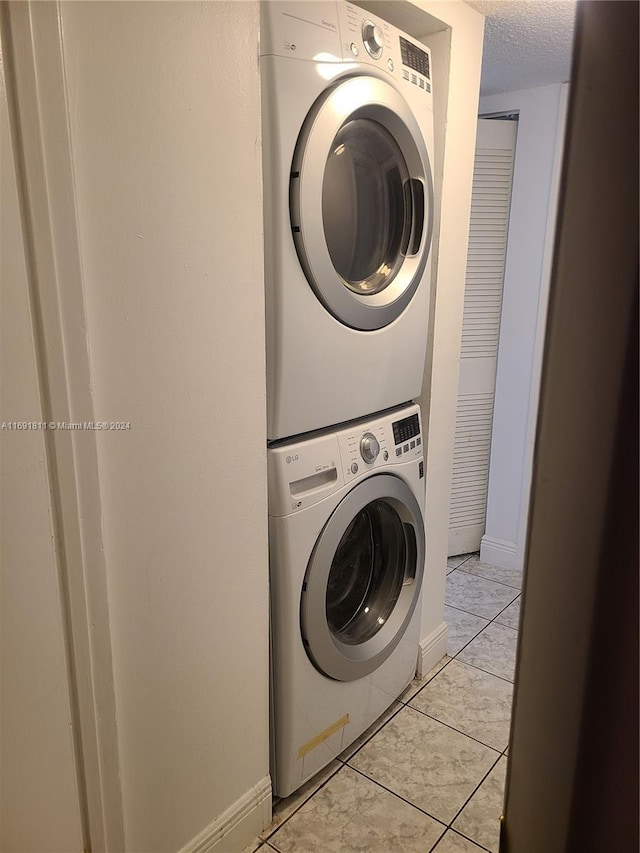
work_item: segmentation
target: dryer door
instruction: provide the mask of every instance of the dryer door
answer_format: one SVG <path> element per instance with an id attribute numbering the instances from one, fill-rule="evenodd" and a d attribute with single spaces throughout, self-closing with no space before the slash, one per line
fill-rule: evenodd
<path id="1" fill-rule="evenodd" d="M 403 480 L 387 473 L 369 477 L 348 493 L 332 514 L 318 538 L 307 568 L 301 601 L 301 629 L 306 651 L 317 669 L 336 680 L 348 681 L 363 677 L 380 666 L 394 650 L 407 628 L 419 598 L 424 567 L 425 545 L 423 518 L 414 494 Z"/>
<path id="2" fill-rule="evenodd" d="M 427 148 L 416 119 L 404 98 L 390 83 L 374 77 L 361 76 L 344 79 L 318 99 L 307 118 L 298 140 L 291 172 L 290 195 L 291 222 L 296 249 L 307 278 L 321 302 L 342 323 L 358 330 L 374 330 L 392 323 L 408 305 L 421 280 L 430 250 L 433 224 L 433 183 Z"/>

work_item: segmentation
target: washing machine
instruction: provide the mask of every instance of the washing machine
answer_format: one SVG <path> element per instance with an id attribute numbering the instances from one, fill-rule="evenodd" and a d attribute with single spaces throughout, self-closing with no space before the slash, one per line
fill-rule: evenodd
<path id="1" fill-rule="evenodd" d="M 389 411 L 376 419 L 362 419 L 338 430 L 319 431 L 302 441 L 281 443 L 268 449 L 271 618 L 271 734 L 272 776 L 275 794 L 285 798 L 344 750 L 389 707 L 415 675 L 418 654 L 421 592 L 425 558 L 423 449 L 419 406 L 415 405 Z"/>
<path id="2" fill-rule="evenodd" d="M 263 106 L 263 172 L 264 176 L 268 439 L 288 437 L 369 414 L 415 399 L 421 392 L 428 328 L 431 249 L 434 206 L 432 172 L 433 131 L 431 58 L 428 48 L 376 16 L 344 2 L 273 2 L 262 2 L 260 63 Z"/>

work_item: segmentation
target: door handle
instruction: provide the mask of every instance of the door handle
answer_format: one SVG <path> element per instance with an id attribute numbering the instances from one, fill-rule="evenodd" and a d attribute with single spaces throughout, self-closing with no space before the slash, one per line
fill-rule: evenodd
<path id="1" fill-rule="evenodd" d="M 424 226 L 424 186 L 421 180 L 412 178 L 408 182 L 411 188 L 412 220 L 411 235 L 407 252 L 409 256 L 417 254 L 421 245 Z"/>

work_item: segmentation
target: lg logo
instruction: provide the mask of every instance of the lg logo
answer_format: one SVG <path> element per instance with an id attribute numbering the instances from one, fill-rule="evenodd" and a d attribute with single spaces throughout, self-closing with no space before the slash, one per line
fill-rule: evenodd
<path id="1" fill-rule="evenodd" d="M 296 454 L 292 455 L 287 455 L 285 459 L 286 463 L 289 464 L 291 463 L 299 460 L 299 454 Z"/>

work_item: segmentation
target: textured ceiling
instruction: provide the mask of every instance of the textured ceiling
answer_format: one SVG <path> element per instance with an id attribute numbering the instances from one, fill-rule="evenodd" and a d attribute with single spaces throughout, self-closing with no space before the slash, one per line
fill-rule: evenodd
<path id="1" fill-rule="evenodd" d="M 469 4 L 486 16 L 481 86 L 481 95 L 495 94 L 568 81 L 570 76 L 573 31 L 576 3 L 572 0 L 466 0 Z"/>

